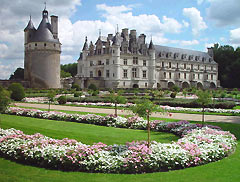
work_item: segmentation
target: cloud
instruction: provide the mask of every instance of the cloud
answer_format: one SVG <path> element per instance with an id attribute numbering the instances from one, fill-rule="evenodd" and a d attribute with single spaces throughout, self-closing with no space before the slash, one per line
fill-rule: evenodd
<path id="1" fill-rule="evenodd" d="M 240 45 L 240 28 L 235 29 L 231 30 L 230 31 L 230 43 L 238 45 Z"/>
<path id="2" fill-rule="evenodd" d="M 172 18 L 169 18 L 165 16 L 163 16 L 163 23 L 162 27 L 163 25 L 163 30 L 164 32 L 175 33 L 180 33 L 181 30 L 183 26 L 176 20 Z"/>
<path id="3" fill-rule="evenodd" d="M 240 10 L 240 4 L 239 0 L 212 0 L 208 2 L 210 2 L 210 6 L 207 10 L 207 15 L 210 19 L 214 20 L 217 26 L 222 26 L 235 25 L 239 25 L 240 23 L 240 18 L 239 14 Z"/>
<path id="4" fill-rule="evenodd" d="M 44 8 L 44 0 L 38 1 L 31 1 L 27 0 L 15 1 L 14 2 L 7 0 L 1 0 L 1 4 L 0 15 L 1 19 L 0 28 L 0 57 L 1 61 L 0 70 L 0 78 L 9 78 L 9 75 L 19 66 L 23 67 L 24 47 L 24 34 L 23 30 L 27 24 L 29 19 L 29 15 L 31 14 L 36 29 L 41 19 L 41 13 Z M 50 15 L 53 13 L 58 16 L 62 18 L 68 18 L 72 16 L 76 10 L 76 7 L 81 5 L 81 0 L 52 0 L 47 2 L 47 9 Z M 64 55 L 64 50 L 62 54 Z"/>
<path id="5" fill-rule="evenodd" d="M 185 46 L 198 45 L 199 43 L 199 41 L 197 40 L 185 41 L 187 40 L 182 40 L 181 42 L 180 40 L 180 44 L 183 46 Z"/>
<path id="6" fill-rule="evenodd" d="M 198 35 L 200 32 L 201 31 L 205 30 L 207 27 L 206 23 L 203 20 L 203 19 L 200 14 L 200 11 L 198 10 L 194 7 L 190 8 L 184 8 L 183 11 L 183 15 L 189 18 L 191 23 L 192 31 L 193 35 Z"/>

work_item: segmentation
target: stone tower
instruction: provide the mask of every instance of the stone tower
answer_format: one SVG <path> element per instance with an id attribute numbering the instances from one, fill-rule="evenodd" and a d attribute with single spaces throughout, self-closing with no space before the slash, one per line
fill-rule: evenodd
<path id="1" fill-rule="evenodd" d="M 24 79 L 30 82 L 30 87 L 35 88 L 60 88 L 60 64 L 61 44 L 58 38 L 58 16 L 51 16 L 51 23 L 49 22 L 48 17 L 48 12 L 45 7 L 42 13 L 42 19 L 37 29 L 36 30 L 34 26 L 31 17 L 26 28 L 24 30 L 24 49 L 25 47 L 24 54 Z"/>

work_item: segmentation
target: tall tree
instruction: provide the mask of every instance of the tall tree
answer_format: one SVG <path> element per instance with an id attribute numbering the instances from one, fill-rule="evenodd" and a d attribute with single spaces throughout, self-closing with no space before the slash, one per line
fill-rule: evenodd
<path id="1" fill-rule="evenodd" d="M 19 68 L 16 69 L 12 75 L 11 73 L 9 80 L 23 80 L 24 78 L 24 69 L 19 67 Z"/>
<path id="2" fill-rule="evenodd" d="M 70 64 L 61 65 L 61 70 L 65 70 L 63 71 L 70 73 L 73 78 L 77 73 L 77 63 L 68 63 Z"/>

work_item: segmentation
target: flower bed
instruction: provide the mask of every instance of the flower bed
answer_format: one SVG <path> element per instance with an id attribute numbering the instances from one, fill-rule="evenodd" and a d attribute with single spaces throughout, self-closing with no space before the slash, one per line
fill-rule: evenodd
<path id="1" fill-rule="evenodd" d="M 197 124 L 191 124 L 185 121 L 175 122 L 152 121 L 151 126 L 152 130 L 159 131 L 166 131 L 183 136 L 177 142 L 173 142 L 169 144 L 164 144 L 153 141 L 148 149 L 145 141 L 139 142 L 135 141 L 124 145 L 107 145 L 100 143 L 89 145 L 83 144 L 74 140 L 68 139 L 58 140 L 47 137 L 40 134 L 31 135 L 27 135 L 18 130 L 12 129 L 5 130 L 0 128 L 0 153 L 4 156 L 16 160 L 42 167 L 65 170 L 76 171 L 98 172 L 109 173 L 136 173 L 153 172 L 184 168 L 201 165 L 222 159 L 230 154 L 235 150 L 236 144 L 236 138 L 230 133 L 225 131 L 221 131 L 219 127 L 210 126 L 202 127 Z M 132 117 L 127 119 L 122 117 L 89 115 L 68 114 L 60 112 L 49 112 L 31 109 L 15 108 L 9 108 L 5 113 L 33 117 L 80 122 L 109 126 L 139 129 L 146 129 L 146 121 L 138 117 Z"/>
<path id="2" fill-rule="evenodd" d="M 102 143 L 90 145 L 83 144 L 75 140 L 67 139 L 58 140 L 47 137 L 40 134 L 28 135 L 25 134 L 21 131 L 13 129 L 0 129 L 0 154 L 5 157 L 19 161 L 23 161 L 28 164 L 36 165 L 42 167 L 72 171 L 100 172 L 107 173 L 136 173 L 153 172 L 184 168 L 201 165 L 221 159 L 233 152 L 236 146 L 236 138 L 228 132 L 211 129 L 205 126 L 204 128 L 192 130 L 182 138 L 177 141 L 170 144 L 164 144 L 155 142 L 151 142 L 150 148 L 148 148 L 145 141 L 127 143 L 124 145 L 110 145 L 108 146 Z"/>

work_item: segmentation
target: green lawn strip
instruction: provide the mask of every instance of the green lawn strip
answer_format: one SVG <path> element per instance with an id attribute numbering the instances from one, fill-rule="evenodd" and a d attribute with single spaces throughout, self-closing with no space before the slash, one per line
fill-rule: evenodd
<path id="1" fill-rule="evenodd" d="M 1 115 L 1 128 L 15 128 L 23 131 L 24 133 L 29 134 L 40 133 L 49 137 L 60 139 L 66 138 L 75 139 L 83 143 L 88 144 L 92 144 L 96 142 L 102 142 L 106 144 L 123 144 L 129 141 L 138 140 L 146 140 L 147 136 L 147 132 L 143 130 L 136 130 L 130 129 L 109 127 L 86 124 L 73 122 L 59 121 L 42 119 L 11 115 Z M 174 134 L 155 132 L 150 133 L 153 140 L 164 142 L 169 142 L 173 140 L 177 140 L 178 136 L 177 138 Z"/>
<path id="2" fill-rule="evenodd" d="M 86 112 L 74 111 L 58 110 L 50 109 L 51 111 L 55 111 L 62 112 L 70 114 L 81 114 L 79 115 L 94 114 L 103 116 L 107 116 L 109 114 L 99 113 L 94 113 Z M 154 117 L 150 117 L 150 120 L 160 120 L 168 122 L 172 122 L 179 121 L 178 119 L 164 118 Z M 44 111 L 48 111 L 48 109 L 37 108 L 33 107 L 17 106 L 17 107 L 21 108 L 32 109 L 36 109 Z M 119 114 L 119 116 L 126 117 L 132 116 L 130 115 L 125 115 Z M 113 113 L 114 115 L 114 110 Z"/>
<path id="3" fill-rule="evenodd" d="M 99 106 L 85 105 L 81 105 L 69 104 L 65 104 L 65 106 L 81 107 L 90 108 L 95 108 L 110 109 L 114 109 L 114 107 L 108 106 Z M 240 116 L 240 114 L 230 113 L 225 113 L 209 112 L 205 112 L 205 115 L 214 115 L 231 116 Z M 203 112 L 191 111 L 177 111 L 172 110 L 167 112 L 174 113 L 178 113 L 195 114 L 200 114 Z M 118 110 L 130 110 L 129 108 L 119 107 L 118 106 Z M 235 109 L 240 109 L 240 106 L 236 106 L 232 109 L 237 110 Z M 32 102 L 32 104 L 44 104 L 42 103 L 36 103 Z M 51 104 L 54 105 L 60 105 L 58 104 Z M 21 103 L 26 103 L 24 102 L 18 102 Z M 45 104 L 47 104 L 46 102 Z M 201 109 L 200 107 L 199 109 Z"/>
<path id="4" fill-rule="evenodd" d="M 234 182 L 239 181 L 240 175 L 239 171 L 240 165 L 240 131 L 239 133 L 240 126 L 239 124 L 221 123 L 208 123 L 220 126 L 225 130 L 228 130 L 237 136 L 238 140 L 238 146 L 235 153 L 228 157 L 220 161 L 201 166 L 186 169 L 167 172 L 152 173 L 146 174 L 110 174 L 73 172 L 65 172 L 54 170 L 49 170 L 20 164 L 0 158 L 0 181 L 9 182 L 62 182 L 68 181 L 69 182 L 81 181 L 92 182 L 135 182 L 153 182 L 157 181 L 178 182 Z M 45 131 L 56 138 L 68 136 L 69 137 L 74 136 L 77 140 L 79 136 L 82 139 L 79 132 L 84 132 L 77 127 L 83 128 L 81 126 L 85 124 L 66 122 L 45 120 L 18 116 L 6 115 L 1 115 L 2 121 L 0 126 L 9 127 L 13 127 L 9 125 L 17 125 L 15 126 L 25 128 L 26 132 L 35 132 L 32 130 Z M 146 134 L 144 131 L 132 130 L 125 130 L 128 132 L 124 134 L 129 138 L 122 139 L 120 135 L 116 140 L 123 142 L 131 137 L 138 138 L 138 134 L 134 132 L 143 132 L 144 137 Z M 89 126 L 87 135 L 94 135 L 94 132 L 98 132 L 104 128 L 111 129 L 109 130 L 110 136 L 110 140 L 114 140 L 116 139 L 111 136 L 117 131 L 112 128 L 93 126 L 99 128 L 93 131 Z M 98 142 L 100 137 L 94 136 L 95 142 Z M 106 136 L 101 137 L 101 141 L 105 140 Z M 123 129 L 118 129 L 122 132 L 126 131 Z"/>

